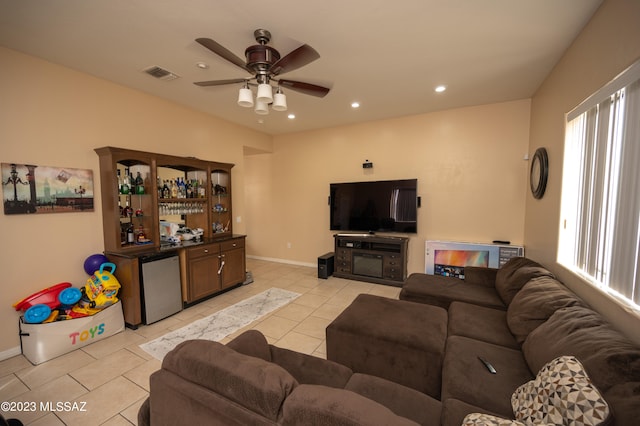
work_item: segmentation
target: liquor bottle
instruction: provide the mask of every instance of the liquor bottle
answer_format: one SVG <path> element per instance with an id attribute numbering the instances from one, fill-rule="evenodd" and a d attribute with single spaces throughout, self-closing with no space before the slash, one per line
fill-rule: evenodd
<path id="1" fill-rule="evenodd" d="M 129 206 L 129 202 L 127 199 L 126 204 L 122 212 L 122 216 L 125 217 L 131 218 L 133 215 L 133 211 L 132 207 Z"/>
<path id="2" fill-rule="evenodd" d="M 162 182 L 160 178 L 161 177 L 157 177 L 156 187 L 157 189 L 157 193 L 158 199 L 162 199 L 163 197 L 163 189 Z"/>
<path id="3" fill-rule="evenodd" d="M 127 243 L 135 243 L 135 235 L 134 231 L 133 224 L 130 223 L 128 228 L 127 229 Z"/>
<path id="4" fill-rule="evenodd" d="M 126 168 L 122 183 L 121 189 L 121 193 L 124 194 L 129 194 L 131 186 L 130 185 L 130 177 L 129 170 L 130 169 Z"/>
<path id="5" fill-rule="evenodd" d="M 206 196 L 206 190 L 205 185 L 203 180 L 200 180 L 198 184 L 198 197 L 201 198 L 205 198 Z"/>
<path id="6" fill-rule="evenodd" d="M 192 182 L 192 197 L 195 198 L 199 198 L 198 180 L 197 179 L 193 179 Z"/>
<path id="7" fill-rule="evenodd" d="M 122 193 L 122 179 L 120 169 L 117 169 L 117 177 L 118 193 Z"/>
<path id="8" fill-rule="evenodd" d="M 166 180 L 164 180 L 162 190 L 162 198 L 166 198 L 164 199 L 170 198 L 171 192 L 168 184 Z"/>
<path id="9" fill-rule="evenodd" d="M 186 198 L 193 198 L 193 187 L 191 181 L 187 181 L 185 184 L 185 188 Z"/>
<path id="10" fill-rule="evenodd" d="M 171 180 L 171 184 L 170 188 L 171 194 L 171 198 L 178 198 L 178 187 L 175 181 L 176 180 Z"/>
<path id="11" fill-rule="evenodd" d="M 144 194 L 145 192 L 144 181 L 142 177 L 140 172 L 138 170 L 136 177 L 134 181 L 135 189 L 135 193 L 138 194 Z"/>
<path id="12" fill-rule="evenodd" d="M 178 178 L 178 184 L 179 198 L 186 198 L 186 186 L 184 182 L 183 178 Z"/>

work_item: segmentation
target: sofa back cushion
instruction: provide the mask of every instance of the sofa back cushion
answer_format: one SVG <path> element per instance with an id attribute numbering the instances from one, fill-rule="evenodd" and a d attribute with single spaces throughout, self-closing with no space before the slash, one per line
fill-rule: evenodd
<path id="1" fill-rule="evenodd" d="M 498 294 L 506 306 L 510 304 L 515 296 L 526 283 L 534 278 L 545 276 L 554 277 L 551 273 L 535 261 L 522 257 L 517 257 L 511 259 L 502 266 L 496 273 L 495 287 Z"/>
<path id="2" fill-rule="evenodd" d="M 276 363 L 286 370 L 301 384 L 314 384 L 328 386 L 338 388 L 344 388 L 351 377 L 353 373 L 351 369 L 345 366 L 332 361 L 302 353 L 279 347 L 270 345 L 271 355 L 272 362 Z"/>
<path id="3" fill-rule="evenodd" d="M 559 308 L 577 305 L 585 306 L 584 302 L 576 295 L 554 278 L 547 276 L 542 276 L 531 280 L 525 284 L 513 299 L 507 310 L 507 318 L 508 326 L 518 342 L 522 344 L 530 333 L 543 323 Z"/>
<path id="4" fill-rule="evenodd" d="M 602 391 L 606 391 L 614 385 L 627 382 L 640 382 L 640 347 L 636 346 L 606 322 L 602 316 L 589 308 L 580 306 L 575 306 L 557 310 L 545 323 L 532 332 L 523 344 L 523 353 L 530 368 L 534 371 L 540 370 L 541 366 L 558 356 L 565 355 L 573 355 L 581 361 L 596 386 Z"/>
<path id="5" fill-rule="evenodd" d="M 254 330 L 247 330 L 226 344 L 226 346 L 240 353 L 260 358 L 266 361 L 271 361 L 271 356 L 270 347 L 264 335 L 260 331 Z"/>
<path id="6" fill-rule="evenodd" d="M 612 409 L 617 424 L 636 424 L 640 416 L 640 347 L 634 344 L 612 327 L 596 312 L 586 307 L 574 306 L 558 310 L 543 324 L 531 333 L 523 345 L 523 352 L 530 369 L 535 371 L 551 359 L 561 355 L 572 355 L 579 359 L 596 387 L 600 390 Z"/>
<path id="7" fill-rule="evenodd" d="M 180 344 L 165 356 L 162 364 L 162 368 L 220 395 L 231 401 L 276 422 L 283 402 L 298 384 L 294 378 L 280 366 L 256 357 L 242 354 L 217 342 L 205 340 L 190 340 Z"/>

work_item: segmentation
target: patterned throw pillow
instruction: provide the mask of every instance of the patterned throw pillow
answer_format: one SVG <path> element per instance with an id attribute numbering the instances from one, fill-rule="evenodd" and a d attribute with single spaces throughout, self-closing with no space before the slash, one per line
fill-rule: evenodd
<path id="1" fill-rule="evenodd" d="M 537 375 L 535 379 L 519 387 L 512 396 L 511 401 L 514 414 L 516 419 L 526 424 L 537 424 L 541 422 L 559 425 L 587 426 L 604 425 L 610 420 L 610 411 L 608 405 L 591 381 L 580 362 L 574 356 L 563 356 L 553 360 L 544 366 Z"/>

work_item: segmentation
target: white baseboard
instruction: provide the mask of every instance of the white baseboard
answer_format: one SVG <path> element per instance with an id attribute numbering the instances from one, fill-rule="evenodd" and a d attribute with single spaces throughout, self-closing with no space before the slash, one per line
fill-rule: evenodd
<path id="1" fill-rule="evenodd" d="M 22 347 L 19 346 L 0 352 L 0 361 L 2 361 L 13 357 L 21 354 L 21 348 Z"/>
<path id="2" fill-rule="evenodd" d="M 269 261 L 274 262 L 294 265 L 301 266 L 316 268 L 318 264 L 303 262 L 295 261 L 284 259 L 264 257 L 260 256 L 246 255 L 247 258 L 249 258 L 257 260 Z"/>

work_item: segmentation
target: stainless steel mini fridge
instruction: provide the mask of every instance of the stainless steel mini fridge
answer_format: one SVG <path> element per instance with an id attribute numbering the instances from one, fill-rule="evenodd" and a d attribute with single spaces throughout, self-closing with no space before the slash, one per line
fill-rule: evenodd
<path id="1" fill-rule="evenodd" d="M 142 300 L 143 323 L 150 324 L 165 318 L 182 310 L 182 301 L 180 277 L 180 267 L 177 252 L 171 251 L 172 252 L 159 253 L 143 256 L 139 258 L 140 263 Z"/>

